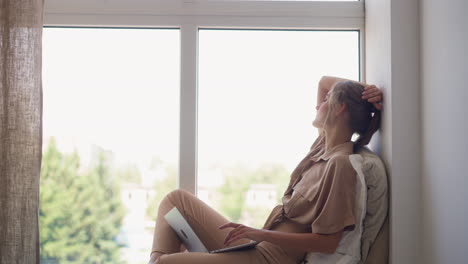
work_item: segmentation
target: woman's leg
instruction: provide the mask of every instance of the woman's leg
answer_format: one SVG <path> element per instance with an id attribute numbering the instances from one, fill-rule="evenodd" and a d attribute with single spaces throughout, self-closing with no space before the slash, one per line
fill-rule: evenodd
<path id="1" fill-rule="evenodd" d="M 208 253 L 190 252 L 192 253 L 178 253 L 167 255 L 163 255 L 155 264 L 267 264 L 268 262 L 266 258 L 258 251 L 255 249 L 249 249 L 247 250 L 212 254 Z"/>
<path id="2" fill-rule="evenodd" d="M 152 251 L 156 251 L 165 254 L 180 253 L 181 242 L 163 216 L 175 206 L 181 213 L 209 251 L 225 247 L 223 244 L 225 238 L 231 229 L 218 229 L 219 226 L 230 221 L 224 217 L 212 208 L 192 194 L 184 190 L 178 189 L 167 194 L 160 204 L 156 221 Z M 251 242 L 247 239 L 241 239 L 229 244 L 232 246 Z"/>

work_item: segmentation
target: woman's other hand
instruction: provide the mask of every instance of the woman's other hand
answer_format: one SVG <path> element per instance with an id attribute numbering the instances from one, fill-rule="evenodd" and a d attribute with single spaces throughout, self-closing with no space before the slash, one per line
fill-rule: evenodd
<path id="1" fill-rule="evenodd" d="M 366 98 L 369 103 L 372 103 L 377 110 L 382 110 L 383 94 L 381 90 L 382 89 L 380 89 L 374 85 L 366 85 L 364 90 L 362 94 L 362 99 L 366 100 Z"/>
<path id="2" fill-rule="evenodd" d="M 244 225 L 231 222 L 225 224 L 220 226 L 219 229 L 222 229 L 230 227 L 234 228 L 234 229 L 230 231 L 228 235 L 226 237 L 224 243 L 224 245 L 228 246 L 231 243 L 235 241 L 243 238 L 247 238 L 258 242 L 264 240 L 265 234 L 267 231 L 263 229 L 258 229 L 250 227 Z"/>

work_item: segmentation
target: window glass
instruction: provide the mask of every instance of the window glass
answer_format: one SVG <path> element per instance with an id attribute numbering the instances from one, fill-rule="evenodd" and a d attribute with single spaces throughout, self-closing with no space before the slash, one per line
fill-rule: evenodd
<path id="1" fill-rule="evenodd" d="M 207 29 L 199 31 L 199 114 L 198 137 L 198 196 L 219 211 L 230 220 L 255 227 L 261 228 L 271 210 L 276 204 L 280 204 L 282 195 L 289 181 L 290 173 L 309 150 L 318 133 L 312 122 L 315 117 L 316 98 L 318 81 L 324 74 L 359 80 L 359 33 L 355 31 L 312 31 L 212 30 Z"/>
<path id="2" fill-rule="evenodd" d="M 339 2 L 351 1 L 355 2 L 361 0 L 198 0 L 198 2 L 280 2 L 278 1 L 285 2 L 314 2 L 318 1 L 327 2 L 336 2 L 341 1 Z"/>
<path id="3" fill-rule="evenodd" d="M 157 206 L 164 195 L 175 188 L 178 162 L 180 56 L 179 30 L 153 29 L 52 28 L 45 28 L 43 38 L 43 153 L 41 177 L 40 209 L 41 263 L 147 263 L 151 246 Z"/>
<path id="4" fill-rule="evenodd" d="M 341 2 L 348 1 L 361 1 L 359 0 L 198 0 L 198 2 L 276 2 L 280 1 L 285 2 L 313 2 L 320 1 L 327 2 L 331 2 L 336 1 L 334 2 L 341 1 Z"/>

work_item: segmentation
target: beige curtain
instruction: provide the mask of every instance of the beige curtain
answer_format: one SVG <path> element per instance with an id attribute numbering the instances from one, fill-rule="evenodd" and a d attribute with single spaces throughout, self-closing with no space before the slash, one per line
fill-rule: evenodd
<path id="1" fill-rule="evenodd" d="M 28 264 L 39 263 L 39 232 L 38 219 L 39 197 L 39 186 L 42 146 L 42 98 L 41 75 L 41 53 L 43 14 L 43 0 L 0 0 L 0 264 Z"/>

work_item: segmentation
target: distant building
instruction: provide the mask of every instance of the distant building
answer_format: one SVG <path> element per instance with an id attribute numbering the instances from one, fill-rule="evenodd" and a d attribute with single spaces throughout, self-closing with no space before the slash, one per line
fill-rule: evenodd
<path id="1" fill-rule="evenodd" d="M 121 188 L 121 199 L 127 211 L 127 215 L 126 218 L 134 223 L 141 222 L 145 220 L 146 209 L 151 198 L 155 196 L 155 192 L 154 188 L 142 186 L 138 184 L 132 184 L 126 183 Z"/>
<path id="2" fill-rule="evenodd" d="M 136 260 L 141 261 L 146 260 L 148 255 L 147 250 L 152 245 L 153 235 L 152 233 L 148 231 L 147 227 L 154 227 L 155 221 L 146 219 L 146 210 L 150 201 L 151 201 L 155 194 L 154 188 L 145 187 L 138 184 L 124 184 L 121 189 L 121 199 L 127 212 L 123 220 L 120 234 L 117 241 L 125 246 L 121 251 L 123 259 L 130 263 L 135 263 Z"/>
<path id="3" fill-rule="evenodd" d="M 242 212 L 240 217 L 239 222 L 252 227 L 258 228 L 262 228 L 262 227 L 271 211 L 272 208 L 277 205 L 276 194 L 276 185 L 272 184 L 252 184 L 245 194 L 245 206 Z"/>
<path id="4" fill-rule="evenodd" d="M 197 192 L 197 197 L 201 200 L 203 201 L 207 204 L 212 207 L 216 207 L 217 203 L 219 202 L 222 197 L 220 197 L 220 194 L 216 191 L 216 187 L 204 186 L 199 186 Z"/>
<path id="5" fill-rule="evenodd" d="M 255 206 L 267 207 L 269 208 L 275 206 L 277 202 L 276 199 L 277 192 L 276 189 L 276 185 L 272 184 L 252 184 L 246 193 L 246 206 L 249 207 L 257 207 Z"/>
<path id="6" fill-rule="evenodd" d="M 218 169 L 204 169 L 202 167 L 199 173 L 198 180 L 197 197 L 204 202 L 212 207 L 215 207 L 222 197 L 219 196 L 221 195 L 217 192 L 217 188 L 224 184 L 224 177 L 221 169 L 217 168 Z"/>

